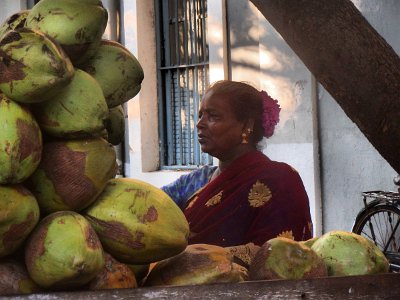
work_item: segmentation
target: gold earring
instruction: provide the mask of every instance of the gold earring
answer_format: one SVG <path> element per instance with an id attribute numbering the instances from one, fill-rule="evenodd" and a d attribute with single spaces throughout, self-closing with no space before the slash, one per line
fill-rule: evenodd
<path id="1" fill-rule="evenodd" d="M 248 144 L 247 135 L 246 133 L 242 133 L 241 135 L 242 137 L 242 139 L 241 143 L 244 144 Z"/>

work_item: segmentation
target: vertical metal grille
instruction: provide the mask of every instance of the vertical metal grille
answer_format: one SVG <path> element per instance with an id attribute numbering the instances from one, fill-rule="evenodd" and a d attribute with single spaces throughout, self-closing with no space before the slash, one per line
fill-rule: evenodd
<path id="1" fill-rule="evenodd" d="M 160 21 L 159 40 L 159 74 L 161 95 L 160 106 L 164 120 L 160 120 L 162 124 L 160 130 L 161 134 L 161 167 L 170 168 L 176 167 L 181 168 L 213 163 L 211 157 L 201 153 L 197 138 L 196 125 L 200 99 L 209 82 L 208 67 L 208 50 L 206 36 L 207 0 L 166 0 L 157 2 Z"/>

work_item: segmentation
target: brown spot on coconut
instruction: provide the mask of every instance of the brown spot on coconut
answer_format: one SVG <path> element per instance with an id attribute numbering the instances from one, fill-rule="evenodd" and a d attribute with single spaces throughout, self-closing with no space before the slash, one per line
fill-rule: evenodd
<path id="1" fill-rule="evenodd" d="M 24 120 L 18 119 L 16 123 L 17 134 L 20 141 L 20 163 L 31 155 L 32 155 L 32 160 L 34 164 L 39 164 L 41 157 L 42 145 L 36 141 L 38 135 L 37 131 L 38 129 L 34 127 L 29 123 Z"/>
<path id="2" fill-rule="evenodd" d="M 85 215 L 92 224 L 101 240 L 104 247 L 110 254 L 121 262 L 133 264 L 146 264 L 176 255 L 185 249 L 189 232 L 189 226 L 183 213 L 170 197 L 160 189 L 145 182 L 130 178 L 115 178 L 108 181 L 107 185 L 91 206 L 85 211 Z"/>
<path id="3" fill-rule="evenodd" d="M 149 222 L 153 222 L 157 221 L 158 215 L 157 210 L 154 206 L 150 206 L 147 211 L 141 218 L 139 216 L 140 221 L 143 223 Z"/>
<path id="4" fill-rule="evenodd" d="M 2 130 L 0 136 L 0 184 L 9 184 L 20 183 L 26 180 L 35 170 L 39 164 L 42 152 L 42 136 L 40 128 L 35 119 L 28 109 L 16 102 L 12 101 L 6 96 L 0 93 L 0 124 L 2 124 Z"/>
<path id="5" fill-rule="evenodd" d="M 85 218 L 77 213 L 69 211 L 61 211 L 49 215 L 42 220 L 37 226 L 29 238 L 26 246 L 25 255 L 25 262 L 29 273 L 31 277 L 36 283 L 42 287 L 57 290 L 75 288 L 83 286 L 92 280 L 103 268 L 105 263 L 103 250 L 100 241 L 92 235 L 93 241 L 90 243 L 96 243 L 97 247 L 88 247 L 86 231 L 91 226 Z"/>
<path id="6" fill-rule="evenodd" d="M 140 249 L 146 246 L 142 243 L 140 241 L 143 236 L 143 233 L 139 232 L 132 233 L 126 228 L 122 222 L 115 221 L 111 221 L 107 222 L 100 220 L 90 216 L 86 216 L 90 223 L 96 228 L 102 228 L 98 232 L 100 236 L 107 236 L 110 241 L 119 242 L 122 238 L 127 246 L 132 249 Z M 123 255 L 123 253 L 118 254 L 119 257 Z M 106 243 L 105 248 L 109 250 Z M 115 253 L 116 250 L 110 250 Z"/>
<path id="7" fill-rule="evenodd" d="M 34 196 L 22 185 L 14 185 L 0 186 L 0 258 L 13 253 L 19 248 L 34 228 L 38 222 L 40 214 L 38 205 Z"/>
<path id="8" fill-rule="evenodd" d="M 96 139 L 90 139 L 63 141 L 58 141 L 46 143 L 43 150 L 43 158 L 37 169 L 29 179 L 27 183 L 33 193 L 36 197 L 42 212 L 45 214 L 61 210 L 68 210 L 79 211 L 90 205 L 96 198 L 105 186 L 108 180 L 116 176 L 116 155 L 115 150 L 108 142 L 101 138 Z"/>

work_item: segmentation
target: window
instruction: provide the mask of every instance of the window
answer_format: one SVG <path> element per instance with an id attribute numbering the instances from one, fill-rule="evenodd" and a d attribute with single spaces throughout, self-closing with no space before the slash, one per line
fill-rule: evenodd
<path id="1" fill-rule="evenodd" d="M 208 155 L 201 153 L 200 146 L 197 140 L 197 134 L 196 125 L 198 117 L 199 104 L 201 97 L 209 83 L 208 68 L 208 49 L 206 37 L 207 0 L 156 0 L 156 18 L 159 22 L 157 36 L 157 53 L 159 100 L 160 165 L 161 169 L 186 168 L 192 168 L 196 166 L 212 163 L 212 158 Z"/>

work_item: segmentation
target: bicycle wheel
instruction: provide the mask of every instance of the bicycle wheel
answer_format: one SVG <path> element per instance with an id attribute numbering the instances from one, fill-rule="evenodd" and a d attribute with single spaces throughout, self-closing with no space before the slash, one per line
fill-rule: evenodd
<path id="1" fill-rule="evenodd" d="M 395 253 L 400 252 L 400 209 L 394 206 L 382 204 L 364 210 L 364 212 L 359 215 L 356 220 L 352 230 L 353 232 L 371 239 L 384 253 Z"/>

